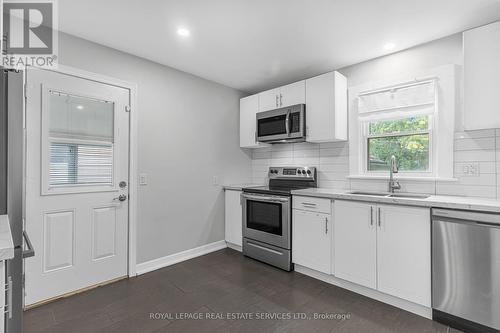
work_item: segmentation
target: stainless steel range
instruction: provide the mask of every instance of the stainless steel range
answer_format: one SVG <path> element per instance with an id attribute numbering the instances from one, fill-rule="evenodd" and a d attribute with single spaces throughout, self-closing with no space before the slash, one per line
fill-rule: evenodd
<path id="1" fill-rule="evenodd" d="M 243 221 L 243 255 L 250 257 L 289 271 L 293 270 L 291 259 L 292 243 L 291 245 L 292 219 L 291 209 L 292 205 L 291 190 L 317 187 L 317 173 L 315 167 L 269 167 L 269 186 L 244 188 L 242 195 Z"/>

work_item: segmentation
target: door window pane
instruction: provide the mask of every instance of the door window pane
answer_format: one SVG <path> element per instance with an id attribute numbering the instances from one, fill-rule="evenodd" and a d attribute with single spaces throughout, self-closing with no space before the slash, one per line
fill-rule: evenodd
<path id="1" fill-rule="evenodd" d="M 114 121 L 114 103 L 56 92 L 51 90 L 49 94 L 48 125 L 49 147 L 49 186 L 96 185 L 113 185 Z"/>

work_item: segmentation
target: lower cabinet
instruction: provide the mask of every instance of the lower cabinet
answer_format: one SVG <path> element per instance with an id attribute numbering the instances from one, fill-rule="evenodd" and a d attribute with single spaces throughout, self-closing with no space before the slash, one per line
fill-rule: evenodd
<path id="1" fill-rule="evenodd" d="M 225 190 L 225 241 L 235 245 L 242 246 L 242 208 L 240 196 L 242 192 L 237 190 Z"/>
<path id="2" fill-rule="evenodd" d="M 334 251 L 335 255 L 334 266 L 334 275 L 345 280 L 371 288 L 376 289 L 381 292 L 429 307 L 431 306 L 431 254 L 430 225 L 430 210 L 426 208 L 419 208 L 394 205 L 382 205 L 350 201 L 337 200 L 334 204 Z"/>
<path id="3" fill-rule="evenodd" d="M 370 204 L 362 203 L 351 201 L 334 201 L 334 217 L 335 221 L 334 234 L 334 251 L 335 255 L 334 268 L 334 274 L 335 276 L 363 286 L 375 289 L 377 276 L 376 265 L 376 226 L 374 216 L 375 206 Z"/>
<path id="4" fill-rule="evenodd" d="M 292 221 L 292 261 L 297 264 L 331 275 L 332 253 L 332 234 L 333 228 L 332 223 L 331 214 L 318 213 L 316 212 L 293 209 Z"/>

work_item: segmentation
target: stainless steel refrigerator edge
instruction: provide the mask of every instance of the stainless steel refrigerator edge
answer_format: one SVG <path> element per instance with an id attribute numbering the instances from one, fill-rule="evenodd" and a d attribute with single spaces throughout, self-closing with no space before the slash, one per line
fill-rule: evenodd
<path id="1" fill-rule="evenodd" d="M 22 332 L 23 299 L 24 300 L 23 256 L 30 252 L 23 253 L 24 208 L 24 138 L 25 134 L 24 125 L 24 119 L 23 72 L 6 71 L 2 69 L 1 105 L 2 111 L 2 120 L 7 120 L 7 129 L 1 132 L 2 141 L 7 142 L 7 160 L 3 162 L 7 169 L 6 200 L 7 213 L 9 217 L 13 240 L 15 257 L 6 263 L 6 281 L 10 282 L 8 287 L 6 299 L 10 302 L 6 304 L 5 324 L 6 332 L 12 333 Z"/>

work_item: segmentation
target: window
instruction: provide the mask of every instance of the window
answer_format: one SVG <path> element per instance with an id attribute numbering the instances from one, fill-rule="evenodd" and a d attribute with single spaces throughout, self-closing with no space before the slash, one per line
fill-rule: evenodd
<path id="1" fill-rule="evenodd" d="M 52 191 L 73 191 L 75 186 L 94 186 L 98 185 L 110 187 L 114 185 L 114 103 L 105 101 L 48 90 L 47 97 L 48 101 L 45 122 L 46 152 L 45 187 Z"/>
<path id="2" fill-rule="evenodd" d="M 427 172 L 430 168 L 430 139 L 429 116 L 419 116 L 400 119 L 368 122 L 367 149 L 367 171 L 373 171 L 388 170 L 391 156 L 395 156 L 400 171 L 410 171 Z"/>
<path id="3" fill-rule="evenodd" d="M 359 119 L 362 126 L 362 133 L 361 143 L 363 147 L 363 168 L 365 173 L 369 174 L 385 172 L 389 170 L 389 164 L 391 156 L 395 156 L 399 170 L 403 173 L 432 173 L 432 125 L 435 109 L 434 105 L 435 101 L 434 81 L 423 81 L 362 94 L 359 98 Z"/>
<path id="4" fill-rule="evenodd" d="M 460 122 L 456 122 L 456 114 L 460 104 L 459 87 L 461 68 L 455 65 L 445 65 L 414 72 L 407 72 L 396 78 L 384 78 L 378 81 L 366 82 L 349 88 L 350 107 L 349 112 L 349 179 L 371 180 L 376 179 L 385 180 L 389 176 L 388 163 L 390 156 L 395 155 L 400 172 L 397 176 L 400 180 L 423 181 L 454 181 L 454 133 L 456 126 L 460 126 Z"/>

